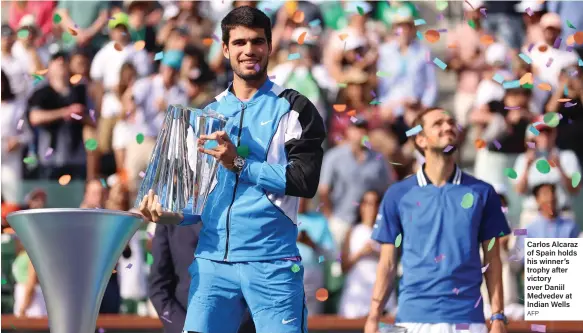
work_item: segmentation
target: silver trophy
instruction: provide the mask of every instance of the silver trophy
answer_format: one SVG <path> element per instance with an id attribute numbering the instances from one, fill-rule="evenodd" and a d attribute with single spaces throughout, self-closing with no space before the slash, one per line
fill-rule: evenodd
<path id="1" fill-rule="evenodd" d="M 151 189 L 159 196 L 159 200 L 163 210 L 175 213 L 182 213 L 191 200 L 192 211 L 186 213 L 200 216 L 211 188 L 216 182 L 216 176 L 218 165 L 214 157 L 198 152 L 197 145 L 197 140 L 202 135 L 207 135 L 217 131 L 224 130 L 226 123 L 226 118 L 216 112 L 197 109 L 185 108 L 181 106 L 172 105 L 168 107 L 162 129 L 159 135 L 135 202 L 135 207 L 138 208 L 142 199 Z"/>
<path id="2" fill-rule="evenodd" d="M 407 333 L 407 329 L 405 327 L 393 325 L 391 324 L 387 324 L 381 323 L 383 324 L 379 325 L 379 332 L 382 333 Z"/>

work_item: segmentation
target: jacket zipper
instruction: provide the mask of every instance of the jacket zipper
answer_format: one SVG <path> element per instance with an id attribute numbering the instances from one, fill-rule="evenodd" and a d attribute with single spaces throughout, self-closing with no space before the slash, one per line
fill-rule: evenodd
<path id="1" fill-rule="evenodd" d="M 236 191 L 238 184 L 239 179 L 239 175 L 237 172 L 236 179 L 232 199 L 227 212 L 227 219 L 226 230 L 227 234 L 226 239 L 226 248 L 224 257 L 222 261 L 227 261 L 227 258 L 229 250 L 230 228 L 230 217 L 232 206 L 234 202 L 236 195 Z M 244 112 L 246 108 L 246 104 L 242 104 L 242 108 L 241 112 L 239 128 L 238 137 L 237 147 L 239 147 L 241 140 L 243 121 Z"/>

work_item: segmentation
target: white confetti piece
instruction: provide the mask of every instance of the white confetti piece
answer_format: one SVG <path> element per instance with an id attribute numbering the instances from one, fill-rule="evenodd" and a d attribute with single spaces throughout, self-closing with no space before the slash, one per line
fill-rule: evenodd
<path id="1" fill-rule="evenodd" d="M 45 158 L 47 158 L 52 155 L 53 152 L 53 148 L 49 147 L 49 149 L 48 147 L 45 153 Z"/>
<path id="2" fill-rule="evenodd" d="M 82 116 L 77 114 L 71 114 L 71 118 L 75 119 L 76 120 L 81 120 L 82 118 Z"/>
<path id="3" fill-rule="evenodd" d="M 145 173 L 144 171 L 140 171 L 139 174 L 139 175 L 142 179 L 143 177 L 144 179 Z"/>
<path id="4" fill-rule="evenodd" d="M 16 130 L 17 129 L 18 131 L 22 131 L 21 130 L 24 123 L 24 120 L 22 119 L 20 119 L 17 124 Z"/>
<path id="5" fill-rule="evenodd" d="M 482 274 L 485 273 L 489 266 L 489 264 L 485 265 L 487 266 L 482 267 L 481 272 L 482 270 Z"/>
<path id="6" fill-rule="evenodd" d="M 409 137 L 417 134 L 421 132 L 422 130 L 422 129 L 421 125 L 418 125 L 413 128 L 406 131 L 406 136 Z"/>

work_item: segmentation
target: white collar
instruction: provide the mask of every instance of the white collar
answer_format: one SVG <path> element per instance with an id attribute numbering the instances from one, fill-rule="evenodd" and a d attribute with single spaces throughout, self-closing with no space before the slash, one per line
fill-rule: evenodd
<path id="1" fill-rule="evenodd" d="M 422 165 L 421 165 L 416 174 L 417 180 L 419 186 L 422 187 L 426 186 L 431 183 L 426 177 L 424 172 L 423 169 L 424 164 Z M 456 164 L 454 173 L 453 178 L 451 181 L 454 185 L 460 185 L 461 183 L 462 175 L 462 171 Z M 449 183 L 449 178 L 448 181 Z"/>

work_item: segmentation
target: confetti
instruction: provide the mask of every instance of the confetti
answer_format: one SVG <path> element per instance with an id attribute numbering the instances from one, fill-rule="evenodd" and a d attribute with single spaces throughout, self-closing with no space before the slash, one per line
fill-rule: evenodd
<path id="1" fill-rule="evenodd" d="M 512 179 L 516 179 L 517 177 L 518 176 L 516 171 L 512 168 L 505 168 L 504 173 L 505 176 Z"/>
<path id="2" fill-rule="evenodd" d="M 576 44 L 583 44 L 583 31 L 579 31 L 574 34 L 574 40 Z"/>
<path id="3" fill-rule="evenodd" d="M 541 173 L 544 174 L 545 174 L 549 173 L 551 168 L 548 161 L 544 159 L 540 159 L 542 160 L 537 161 L 535 165 L 537 170 Z"/>
<path id="4" fill-rule="evenodd" d="M 454 292 L 457 296 L 459 293 L 459 289 L 458 288 L 455 288 L 451 291 Z"/>
<path id="5" fill-rule="evenodd" d="M 240 145 L 242 146 L 237 147 L 237 154 L 242 157 L 244 158 L 248 157 L 249 153 L 249 146 L 245 145 Z"/>
<path id="6" fill-rule="evenodd" d="M 297 24 L 302 24 L 304 20 L 305 16 L 304 12 L 300 10 L 297 10 L 293 15 L 292 20 Z"/>
<path id="7" fill-rule="evenodd" d="M 418 125 L 413 128 L 406 131 L 406 136 L 409 137 L 417 134 L 422 131 L 422 129 L 421 125 Z"/>
<path id="8" fill-rule="evenodd" d="M 107 188 L 107 184 L 105 179 L 101 178 L 100 181 L 103 188 Z"/>
<path id="9" fill-rule="evenodd" d="M 346 104 L 335 104 L 334 103 L 333 108 L 336 112 L 342 112 L 346 111 L 346 107 L 347 108 Z"/>
<path id="10" fill-rule="evenodd" d="M 530 125 L 528 128 L 528 129 L 533 135 L 538 136 L 540 133 L 536 128 L 534 125 Z"/>
<path id="11" fill-rule="evenodd" d="M 489 266 L 489 264 L 485 265 L 487 266 L 482 267 L 481 272 L 482 270 L 482 274 L 485 273 Z"/>
<path id="12" fill-rule="evenodd" d="M 502 84 L 504 89 L 510 89 L 519 88 L 520 86 L 520 81 L 518 80 L 512 80 L 514 81 L 509 81 L 505 82 Z"/>
<path id="13" fill-rule="evenodd" d="M 540 332 L 545 333 L 546 331 L 546 326 L 544 325 L 535 324 L 531 324 L 531 331 L 534 332 Z"/>
<path id="14" fill-rule="evenodd" d="M 530 53 L 534 46 L 534 43 L 531 43 L 528 47 L 527 49 L 529 53 Z"/>
<path id="15" fill-rule="evenodd" d="M 260 69 L 260 68 L 259 64 L 255 64 L 254 69 L 255 71 L 259 71 Z"/>
<path id="16" fill-rule="evenodd" d="M 416 34 L 417 38 L 422 41 L 423 39 L 423 34 L 419 31 L 417 31 Z"/>
<path id="17" fill-rule="evenodd" d="M 559 125 L 560 119 L 559 115 L 555 112 L 548 112 L 543 116 L 543 120 L 546 125 L 550 127 L 555 127 Z"/>
<path id="18" fill-rule="evenodd" d="M 21 131 L 22 129 L 23 123 L 24 125 L 24 121 L 23 119 L 19 119 L 19 120 L 16 127 L 17 131 Z"/>
<path id="19" fill-rule="evenodd" d="M 85 143 L 85 147 L 88 151 L 92 151 L 96 150 L 98 145 L 97 140 L 93 139 L 88 139 Z"/>
<path id="20" fill-rule="evenodd" d="M 71 114 L 71 118 L 75 119 L 76 120 L 81 120 L 82 118 L 82 116 L 77 114 Z"/>
<path id="21" fill-rule="evenodd" d="M 545 52 L 548 50 L 548 46 L 546 45 L 540 45 L 538 48 L 539 51 L 544 53 Z"/>
<path id="22" fill-rule="evenodd" d="M 105 331 L 105 329 L 101 328 L 99 328 L 98 331 L 98 333 L 104 333 Z"/>
<path id="23" fill-rule="evenodd" d="M 487 17 L 486 8 L 480 8 L 480 12 L 485 18 Z"/>
<path id="24" fill-rule="evenodd" d="M 65 31 L 61 36 L 61 37 L 63 41 L 64 42 L 68 44 L 68 43 L 72 42 L 73 38 L 73 37 L 70 33 Z"/>
<path id="25" fill-rule="evenodd" d="M 436 263 L 438 263 L 444 259 L 445 257 L 446 256 L 442 254 L 438 256 L 434 259 Z"/>
<path id="26" fill-rule="evenodd" d="M 163 59 L 164 53 L 163 51 L 156 53 L 154 59 L 154 61 L 157 61 Z"/>
<path id="27" fill-rule="evenodd" d="M 434 30 L 429 30 L 425 32 L 425 39 L 430 43 L 434 43 L 440 40 L 440 34 L 438 31 Z"/>
<path id="28" fill-rule="evenodd" d="M 526 13 L 530 16 L 534 15 L 533 14 L 533 12 L 531 8 L 529 7 L 528 6 L 525 10 Z"/>
<path id="29" fill-rule="evenodd" d="M 57 24 L 61 22 L 62 21 L 62 17 L 57 13 L 56 12 L 53 16 L 53 22 Z"/>
<path id="30" fill-rule="evenodd" d="M 500 84 L 504 81 L 504 77 L 501 74 L 497 73 L 493 76 L 492 80 L 493 79 L 496 82 Z"/>
<path id="31" fill-rule="evenodd" d="M 79 74 L 76 74 L 70 77 L 70 83 L 74 85 L 75 85 L 81 81 L 83 77 Z"/>
<path id="32" fill-rule="evenodd" d="M 533 74 L 529 72 L 529 73 L 524 74 L 520 79 L 519 81 L 520 85 L 531 84 L 533 83 Z"/>
<path id="33" fill-rule="evenodd" d="M 126 269 L 130 269 L 133 265 L 130 263 L 126 266 Z"/>
<path id="34" fill-rule="evenodd" d="M 402 235 L 400 232 L 399 236 L 398 234 L 395 240 L 395 246 L 396 248 L 400 247 L 402 240 Z"/>
<path id="35" fill-rule="evenodd" d="M 493 140 L 492 142 L 497 149 L 498 150 L 502 149 L 501 148 L 501 145 L 499 141 L 497 140 Z"/>
<path id="36" fill-rule="evenodd" d="M 347 86 L 347 84 L 345 83 L 338 83 L 338 87 L 341 88 L 346 88 Z"/>
<path id="37" fill-rule="evenodd" d="M 22 29 L 17 32 L 17 37 L 20 38 L 28 38 L 28 37 L 30 33 L 28 29 Z"/>
<path id="38" fill-rule="evenodd" d="M 492 238 L 489 243 L 488 246 L 487 251 L 489 252 L 493 247 L 495 243 L 496 238 Z"/>
<path id="39" fill-rule="evenodd" d="M 466 193 L 463 197 L 461 203 L 462 208 L 467 209 L 471 208 L 473 205 L 474 201 L 474 197 L 472 193 Z"/>
<path id="40" fill-rule="evenodd" d="M 71 175 L 66 174 L 61 176 L 58 181 L 60 185 L 65 186 L 71 181 Z"/>
<path id="41" fill-rule="evenodd" d="M 221 40 L 217 35 L 213 33 L 212 35 L 212 39 L 213 39 L 218 42 L 221 42 Z"/>
<path id="42" fill-rule="evenodd" d="M 141 40 L 137 41 L 136 41 L 133 46 L 136 51 L 140 51 L 140 50 L 144 49 L 145 45 L 145 41 Z"/>
<path id="43" fill-rule="evenodd" d="M 437 0 L 436 3 L 436 9 L 440 11 L 441 11 L 445 10 L 448 6 L 448 1 L 444 0 Z"/>
<path id="44" fill-rule="evenodd" d="M 140 177 L 143 178 L 145 177 L 145 172 L 144 171 L 140 171 L 139 174 Z"/>
<path id="45" fill-rule="evenodd" d="M 291 269 L 293 273 L 298 273 L 300 270 L 300 266 L 296 264 L 294 264 Z"/>
<path id="46" fill-rule="evenodd" d="M 318 261 L 320 263 L 324 262 L 325 260 L 324 256 L 319 256 Z"/>
<path id="47" fill-rule="evenodd" d="M 267 77 L 271 80 L 275 80 L 276 79 L 276 75 L 272 75 Z"/>
<path id="48" fill-rule="evenodd" d="M 364 9 L 362 7 L 358 6 L 357 5 L 357 10 L 360 16 L 361 14 L 361 16 L 365 15 Z"/>
<path id="49" fill-rule="evenodd" d="M 551 91 L 552 89 L 551 85 L 547 83 L 541 83 L 537 86 L 540 90 L 547 91 Z"/>
<path id="50" fill-rule="evenodd" d="M 553 62 L 553 58 L 549 58 L 546 64 L 546 67 L 550 67 Z"/>
<path id="51" fill-rule="evenodd" d="M 531 141 L 527 142 L 526 141 L 527 146 L 531 149 L 536 149 L 536 144 L 533 142 L 529 142 Z"/>
<path id="52" fill-rule="evenodd" d="M 343 34 L 339 34 L 338 36 L 341 41 L 344 41 L 348 36 L 348 34 L 346 33 L 341 33 Z"/>
<path id="53" fill-rule="evenodd" d="M 490 35 L 483 35 L 480 39 L 480 43 L 487 46 L 493 43 L 494 43 L 494 37 Z"/>
<path id="54" fill-rule="evenodd" d="M 472 20 L 468 20 L 468 24 L 471 28 L 475 29 L 476 27 L 475 22 Z"/>
<path id="55" fill-rule="evenodd" d="M 153 261 L 153 257 L 151 253 L 149 251 L 147 254 L 146 261 L 148 265 L 152 265 L 154 260 Z"/>
<path id="56" fill-rule="evenodd" d="M 51 156 L 54 150 L 52 150 L 54 149 L 50 147 L 48 148 L 47 149 L 44 156 L 46 157 L 44 158 L 47 158 Z"/>
<path id="57" fill-rule="evenodd" d="M 450 151 L 455 147 L 451 145 L 448 145 L 443 151 L 443 152 L 447 152 L 446 153 Z"/>
<path id="58" fill-rule="evenodd" d="M 320 25 L 321 24 L 321 20 L 320 19 L 316 19 L 309 22 L 309 24 L 310 27 L 315 27 Z"/>
<path id="59" fill-rule="evenodd" d="M 571 177 L 571 184 L 573 188 L 577 188 L 580 183 L 582 177 L 580 172 L 575 172 Z"/>
<path id="60" fill-rule="evenodd" d="M 145 138 L 144 134 L 140 133 L 139 132 L 136 136 L 136 142 L 139 144 L 143 143 L 143 142 Z"/>
<path id="61" fill-rule="evenodd" d="M 514 229 L 513 232 L 514 235 L 517 236 L 522 235 L 526 236 L 527 234 L 527 229 Z"/>
<path id="62" fill-rule="evenodd" d="M 36 164 L 37 161 L 35 157 L 33 156 L 28 156 L 23 159 L 23 162 L 28 165 L 32 165 Z"/>
<path id="63" fill-rule="evenodd" d="M 519 56 L 525 63 L 529 64 L 533 63 L 532 62 L 531 58 L 524 54 L 525 53 L 520 53 Z"/>
<path id="64" fill-rule="evenodd" d="M 288 60 L 295 60 L 300 59 L 300 54 L 298 53 L 292 53 L 288 55 Z"/>
<path id="65" fill-rule="evenodd" d="M 323 302 L 327 300 L 329 296 L 328 290 L 324 288 L 319 288 L 316 292 L 316 299 L 321 302 Z"/>
<path id="66" fill-rule="evenodd" d="M 573 24 L 568 20 L 566 20 L 566 23 L 569 28 L 576 29 L 575 25 L 574 27 Z"/>
<path id="67" fill-rule="evenodd" d="M 469 330 L 470 326 L 470 324 L 468 323 L 459 323 L 455 324 L 455 329 L 458 330 Z"/>
<path id="68" fill-rule="evenodd" d="M 390 73 L 382 71 L 377 71 L 376 76 L 383 77 L 390 77 L 391 75 Z"/>
<path id="69" fill-rule="evenodd" d="M 576 103 L 567 102 L 563 105 L 567 108 L 572 107 L 578 104 Z"/>
<path id="70" fill-rule="evenodd" d="M 297 41 L 299 45 L 302 45 L 304 42 L 305 38 L 307 34 L 307 32 L 305 31 L 299 36 Z"/>
<path id="71" fill-rule="evenodd" d="M 445 69 L 447 66 L 448 65 L 443 62 L 443 61 L 436 57 L 435 59 L 434 57 L 433 63 L 439 67 L 440 69 L 445 70 Z"/>
<path id="72" fill-rule="evenodd" d="M 481 149 L 487 146 L 486 142 L 482 139 L 479 138 L 475 140 L 474 144 L 476 149 Z"/>
<path id="73" fill-rule="evenodd" d="M 417 26 L 426 24 L 426 21 L 424 19 L 420 18 L 421 19 L 415 19 L 414 21 L 414 25 Z"/>
<path id="74" fill-rule="evenodd" d="M 555 48 L 559 48 L 562 40 L 560 37 L 557 37 L 557 38 L 554 43 L 553 46 Z"/>
<path id="75" fill-rule="evenodd" d="M 117 42 L 115 42 L 114 45 L 114 49 L 119 52 L 123 51 L 124 47 L 120 44 Z"/>

